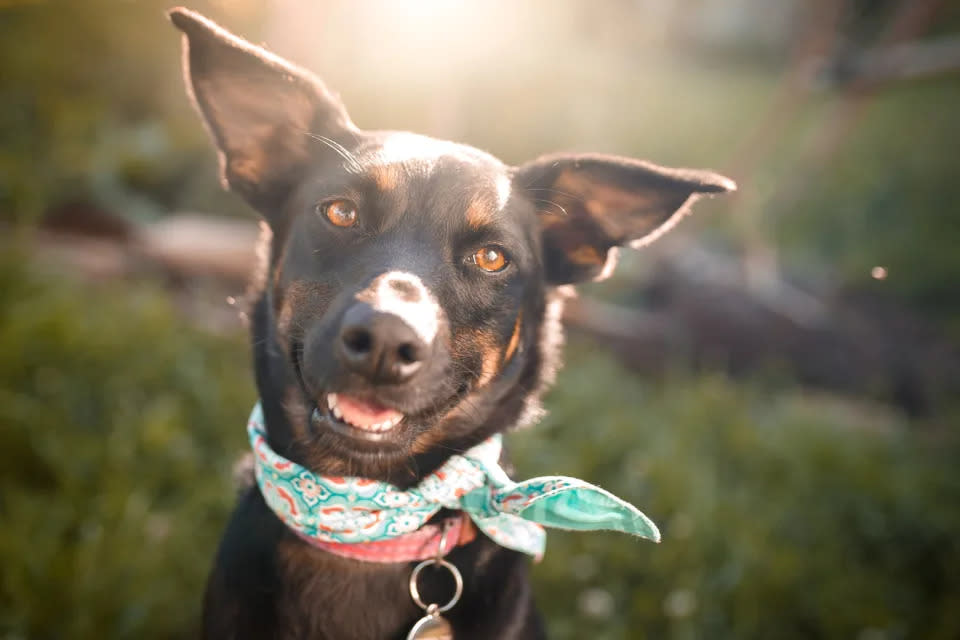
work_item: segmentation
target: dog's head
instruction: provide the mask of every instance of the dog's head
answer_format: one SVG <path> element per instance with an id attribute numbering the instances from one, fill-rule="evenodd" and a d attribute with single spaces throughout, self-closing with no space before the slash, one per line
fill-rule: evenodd
<path id="1" fill-rule="evenodd" d="M 273 406 L 287 433 L 270 432 L 276 447 L 315 468 L 397 479 L 390 470 L 413 457 L 426 467 L 532 415 L 544 380 L 551 375 L 551 353 L 559 341 L 554 300 L 558 287 L 606 277 L 615 262 L 616 247 L 645 245 L 675 224 L 697 196 L 733 190 L 733 182 L 712 172 L 667 169 L 636 160 L 600 155 L 552 155 L 514 168 L 475 148 L 406 133 L 361 131 L 353 124 L 342 105 L 315 76 L 225 31 L 195 13 L 176 8 L 170 18 L 184 33 L 186 83 L 219 151 L 224 182 L 260 212 L 272 231 L 269 265 L 257 314 L 258 382 L 269 418 Z"/>

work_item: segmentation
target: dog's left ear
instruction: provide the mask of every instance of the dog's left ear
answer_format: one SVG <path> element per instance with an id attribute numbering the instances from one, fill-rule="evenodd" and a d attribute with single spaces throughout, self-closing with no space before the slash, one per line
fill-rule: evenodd
<path id="1" fill-rule="evenodd" d="M 549 283 L 556 285 L 604 279 L 615 264 L 616 246 L 639 247 L 648 244 L 673 227 L 699 196 L 736 190 L 733 180 L 709 171 L 665 168 L 641 161 L 613 156 L 589 154 L 547 156 L 517 168 L 514 175 L 514 190 L 532 201 L 540 213 L 545 266 Z"/>
<path id="2" fill-rule="evenodd" d="M 309 135 L 350 142 L 357 131 L 339 100 L 312 74 L 265 50 L 230 33 L 198 13 L 182 8 L 174 8 L 168 14 L 173 24 L 184 33 L 184 71 L 187 87 L 220 153 L 222 177 L 227 186 L 244 197 L 270 221 L 271 214 L 267 210 L 300 174 L 316 144 Z"/>

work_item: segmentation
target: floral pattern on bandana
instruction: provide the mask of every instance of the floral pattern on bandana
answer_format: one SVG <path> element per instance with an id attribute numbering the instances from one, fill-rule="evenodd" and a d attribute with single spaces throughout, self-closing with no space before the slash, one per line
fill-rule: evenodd
<path id="1" fill-rule="evenodd" d="M 540 558 L 545 548 L 545 526 L 570 530 L 616 530 L 659 542 L 659 532 L 653 522 L 633 506 L 602 489 L 578 479 L 558 476 L 536 478 L 518 483 L 511 480 L 499 464 L 503 438 L 497 434 L 460 455 L 454 455 L 413 489 L 402 490 L 390 484 L 363 478 L 318 475 L 274 452 L 267 443 L 261 407 L 257 403 L 248 422 L 248 433 L 255 456 L 256 480 L 266 503 L 285 524 L 302 536 L 328 542 L 355 543 L 385 540 L 417 530 L 442 508 L 461 510 L 468 514 L 482 532 L 502 546 Z"/>

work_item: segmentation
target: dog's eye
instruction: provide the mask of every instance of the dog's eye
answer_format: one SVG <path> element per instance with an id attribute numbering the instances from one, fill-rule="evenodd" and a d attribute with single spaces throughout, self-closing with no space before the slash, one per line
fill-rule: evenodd
<path id="1" fill-rule="evenodd" d="M 495 246 L 485 246 L 476 251 L 471 257 L 471 261 L 478 267 L 483 270 L 489 272 L 498 272 L 504 270 L 509 263 L 509 260 L 503 250 Z"/>
<path id="2" fill-rule="evenodd" d="M 338 199 L 321 203 L 316 206 L 317 211 L 328 219 L 335 226 L 345 228 L 355 226 L 358 217 L 356 206 L 348 200 L 342 199 Z"/>

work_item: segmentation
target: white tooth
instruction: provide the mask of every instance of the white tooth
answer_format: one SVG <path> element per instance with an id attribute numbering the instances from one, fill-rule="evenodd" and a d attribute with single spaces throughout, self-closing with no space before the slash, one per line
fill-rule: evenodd
<path id="1" fill-rule="evenodd" d="M 333 414 L 337 419 L 341 419 L 343 418 L 341 409 L 336 405 L 330 408 Z"/>
<path id="2" fill-rule="evenodd" d="M 338 402 L 337 401 L 337 395 L 334 393 L 330 393 L 327 397 L 328 408 L 332 409 L 337 406 Z"/>

